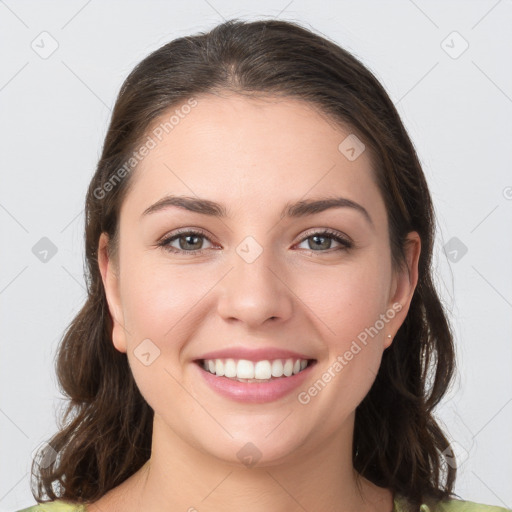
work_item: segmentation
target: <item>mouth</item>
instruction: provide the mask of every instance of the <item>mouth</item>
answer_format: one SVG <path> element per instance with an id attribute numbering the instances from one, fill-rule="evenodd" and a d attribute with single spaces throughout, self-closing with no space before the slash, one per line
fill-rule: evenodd
<path id="1" fill-rule="evenodd" d="M 239 359 L 200 359 L 193 361 L 202 379 L 210 390 L 223 397 L 236 402 L 259 404 L 272 402 L 286 397 L 299 387 L 305 387 L 305 382 L 317 362 L 317 359 L 278 359 L 254 361 Z"/>
<path id="2" fill-rule="evenodd" d="M 247 383 L 264 383 L 286 378 L 299 374 L 316 363 L 316 359 L 280 358 L 255 361 L 243 359 L 221 358 L 215 359 L 200 359 L 193 361 L 203 370 L 217 377 L 223 377 L 235 381 Z"/>

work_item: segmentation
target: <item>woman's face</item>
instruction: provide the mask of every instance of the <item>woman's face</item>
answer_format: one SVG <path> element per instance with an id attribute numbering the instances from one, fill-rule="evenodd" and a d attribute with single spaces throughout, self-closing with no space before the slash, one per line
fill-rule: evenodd
<path id="1" fill-rule="evenodd" d="M 369 156 L 349 132 L 335 126 L 306 103 L 292 99 L 250 99 L 236 95 L 196 97 L 197 105 L 183 111 L 171 129 L 149 132 L 156 145 L 140 162 L 120 212 L 119 274 L 116 278 L 112 260 L 109 265 L 104 252 L 105 236 L 100 239 L 100 264 L 114 325 L 113 342 L 118 351 L 125 352 L 140 391 L 155 413 L 155 426 L 166 436 L 226 461 L 245 465 L 249 457 L 261 464 L 274 464 L 303 455 L 330 440 L 350 437 L 355 409 L 372 386 L 384 351 L 405 318 L 417 279 L 417 262 L 420 248 L 417 235 L 408 255 L 410 272 L 392 273 L 386 208 L 375 182 Z M 242 382 L 204 370 L 200 359 L 221 359 L 212 371 L 264 378 L 285 371 L 285 375 L 264 383 Z M 342 198 L 352 202 L 338 207 L 304 208 L 309 202 Z M 289 377 L 290 364 L 285 361 L 291 358 L 296 372 L 301 366 L 295 359 L 315 360 L 302 371 Z M 159 203 L 170 197 L 187 197 L 180 205 Z M 156 125 L 169 120 L 168 113 Z"/>

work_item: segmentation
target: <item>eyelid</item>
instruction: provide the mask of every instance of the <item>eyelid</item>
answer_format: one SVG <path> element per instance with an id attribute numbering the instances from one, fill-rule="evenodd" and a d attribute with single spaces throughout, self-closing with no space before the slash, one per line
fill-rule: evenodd
<path id="1" fill-rule="evenodd" d="M 304 234 L 299 242 L 300 243 L 314 235 L 328 235 L 334 239 L 339 239 L 348 246 L 352 246 L 354 243 L 348 236 L 343 233 L 338 231 L 331 228 L 314 228 L 311 230 L 309 230 Z"/>
<path id="2" fill-rule="evenodd" d="M 187 250 L 177 249 L 170 246 L 169 243 L 174 240 L 179 239 L 180 235 L 193 235 L 202 237 L 206 239 L 215 246 L 216 244 L 212 240 L 213 237 L 204 230 L 200 228 L 190 227 L 185 228 L 179 228 L 171 232 L 166 234 L 157 241 L 156 246 L 161 247 L 165 250 L 176 253 L 193 254 L 197 255 L 201 253 L 207 249 L 189 250 L 188 252 Z"/>
<path id="3" fill-rule="evenodd" d="M 174 230 L 163 235 L 158 241 L 159 242 L 168 240 L 182 234 L 195 234 L 203 236 L 211 240 L 212 236 L 208 232 L 201 228 L 191 227 L 186 227 L 184 228 L 178 228 Z"/>
<path id="4" fill-rule="evenodd" d="M 204 238 L 214 245 L 217 244 L 211 240 L 211 235 L 201 228 L 189 227 L 185 228 L 179 228 L 170 233 L 165 235 L 159 239 L 156 245 L 171 253 L 180 254 L 188 254 L 199 255 L 208 249 L 187 250 L 174 248 L 169 245 L 171 241 L 178 239 L 182 235 L 192 235 L 199 236 Z M 322 236 L 326 236 L 338 243 L 342 247 L 332 248 L 322 251 L 315 251 L 311 249 L 303 249 L 316 255 L 335 252 L 339 250 L 347 250 L 353 248 L 354 242 L 345 234 L 331 228 L 312 228 L 303 234 L 300 240 L 293 245 L 295 246 L 300 244 L 315 235 Z"/>

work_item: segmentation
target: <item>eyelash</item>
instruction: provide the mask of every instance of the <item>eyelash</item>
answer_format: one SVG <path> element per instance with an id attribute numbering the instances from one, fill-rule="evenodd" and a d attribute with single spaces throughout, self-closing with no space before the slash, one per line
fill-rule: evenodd
<path id="1" fill-rule="evenodd" d="M 188 254 L 196 256 L 204 253 L 209 249 L 187 250 L 177 249 L 168 245 L 173 241 L 185 235 L 191 235 L 204 238 L 213 243 L 203 232 L 191 229 L 184 229 L 176 232 L 170 236 L 163 239 L 158 242 L 156 245 L 171 253 L 180 254 Z M 321 251 L 317 251 L 305 249 L 307 252 L 312 253 L 316 256 L 323 253 L 330 253 L 338 251 L 346 251 L 353 248 L 353 243 L 341 236 L 335 231 L 326 228 L 325 230 L 312 232 L 297 243 L 299 244 L 314 236 L 318 236 L 330 238 L 341 244 L 341 247 Z"/>

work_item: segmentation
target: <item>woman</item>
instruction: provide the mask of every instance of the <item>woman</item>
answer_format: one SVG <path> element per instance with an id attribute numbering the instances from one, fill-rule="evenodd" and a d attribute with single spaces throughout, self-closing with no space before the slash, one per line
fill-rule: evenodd
<path id="1" fill-rule="evenodd" d="M 149 511 L 364 511 L 506 510 L 457 500 L 453 492 L 456 470 L 449 442 L 432 413 L 446 391 L 454 370 L 453 337 L 430 274 L 435 221 L 431 197 L 415 150 L 388 95 L 369 70 L 339 46 L 295 24 L 276 20 L 251 22 L 231 20 L 206 33 L 174 40 L 144 59 L 125 80 L 116 103 L 102 154 L 86 198 L 86 254 L 89 274 L 87 302 L 64 336 L 58 356 L 58 378 L 70 401 L 63 425 L 34 463 L 37 506 L 26 510 Z"/>

